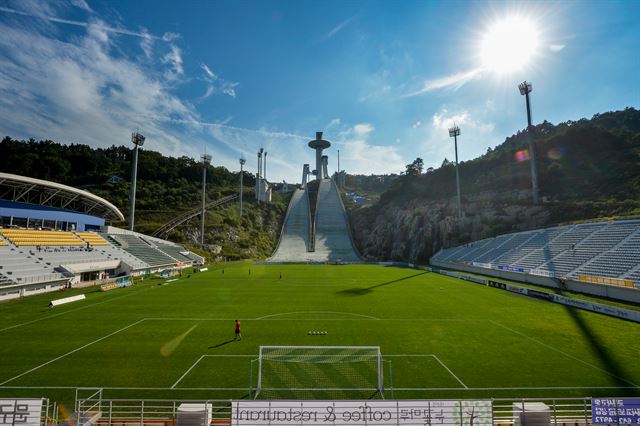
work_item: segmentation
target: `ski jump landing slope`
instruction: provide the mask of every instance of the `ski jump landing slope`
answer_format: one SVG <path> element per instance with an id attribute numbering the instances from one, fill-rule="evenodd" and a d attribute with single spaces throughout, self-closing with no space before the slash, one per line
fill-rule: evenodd
<path id="1" fill-rule="evenodd" d="M 347 215 L 336 185 L 332 179 L 323 179 L 320 183 L 318 193 L 318 202 L 316 213 L 315 252 L 309 253 L 311 260 L 320 262 L 327 261 L 361 262 L 361 260 L 354 246 L 351 236 Z"/>
<path id="2" fill-rule="evenodd" d="M 352 240 L 346 212 L 335 183 L 330 179 L 323 179 L 319 184 L 315 221 L 315 251 L 309 253 L 310 243 L 310 214 L 308 192 L 297 188 L 292 197 L 286 215 L 278 246 L 274 254 L 266 262 L 332 262 L 336 261 L 353 262 L 361 262 Z"/>
<path id="3" fill-rule="evenodd" d="M 286 215 L 278 246 L 274 254 L 268 261 L 273 262 L 307 262 L 311 260 L 309 255 L 314 254 L 308 252 L 309 242 L 310 216 L 308 196 L 306 191 L 301 189 L 296 189 L 291 199 Z"/>

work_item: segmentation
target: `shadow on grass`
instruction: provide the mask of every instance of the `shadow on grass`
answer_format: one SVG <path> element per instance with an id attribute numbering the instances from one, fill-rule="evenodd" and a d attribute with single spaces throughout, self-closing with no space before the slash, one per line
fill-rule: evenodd
<path id="1" fill-rule="evenodd" d="M 231 339 L 213 346 L 208 347 L 208 349 L 212 349 L 221 347 L 230 343 L 234 342 L 237 339 Z"/>
<path id="2" fill-rule="evenodd" d="M 613 356 L 616 348 L 607 348 L 601 340 L 587 324 L 584 319 L 583 314 L 580 310 L 572 306 L 562 304 L 562 306 L 579 329 L 600 362 L 601 367 L 612 379 L 615 385 L 621 388 L 620 390 L 626 396 L 636 395 L 637 389 L 629 389 L 630 386 L 638 386 L 624 378 L 629 376 L 624 368 Z M 544 263 L 541 265 L 546 265 L 546 269 L 555 274 L 556 271 L 554 259 L 563 254 L 568 253 L 575 254 L 576 246 L 575 242 L 571 246 L 558 253 L 552 253 L 550 249 L 550 244 L 553 239 L 549 240 L 547 235 L 547 239 L 543 248 L 543 253 Z M 556 294 L 563 295 L 562 286 L 563 281 L 558 280 L 559 287 L 554 290 Z"/>
<path id="3" fill-rule="evenodd" d="M 620 389 L 624 396 L 632 396 L 637 394 L 637 387 L 638 385 L 624 378 L 629 377 L 628 373 L 622 365 L 612 356 L 615 352 L 615 348 L 608 348 L 592 330 L 586 323 L 583 317 L 583 313 L 579 309 L 566 305 L 562 305 L 565 309 L 573 321 L 578 327 L 599 360 L 602 367 Z M 560 295 L 563 295 L 562 290 L 556 289 L 555 292 Z M 635 389 L 628 388 L 631 386 L 636 387 Z"/>
<path id="4" fill-rule="evenodd" d="M 359 288 L 352 288 L 339 291 L 336 293 L 341 295 L 350 296 L 360 296 L 368 294 L 374 291 L 374 289 L 406 280 L 423 275 L 429 273 L 425 271 L 420 273 L 408 276 L 394 280 L 374 285 L 369 287 Z"/>

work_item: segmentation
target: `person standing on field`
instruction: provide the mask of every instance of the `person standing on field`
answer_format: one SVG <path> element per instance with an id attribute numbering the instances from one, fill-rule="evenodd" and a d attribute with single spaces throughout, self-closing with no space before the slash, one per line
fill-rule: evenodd
<path id="1" fill-rule="evenodd" d="M 242 340 L 241 329 L 241 324 L 239 320 L 236 320 L 235 323 L 235 339 L 233 340 Z"/>

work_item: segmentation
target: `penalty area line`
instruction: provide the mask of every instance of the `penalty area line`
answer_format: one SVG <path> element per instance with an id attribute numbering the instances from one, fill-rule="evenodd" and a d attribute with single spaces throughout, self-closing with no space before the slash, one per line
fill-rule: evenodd
<path id="1" fill-rule="evenodd" d="M 432 355 L 434 359 L 452 375 L 465 389 L 468 389 L 468 386 L 457 376 L 453 373 L 451 369 L 448 368 L 444 362 L 442 362 L 435 354 L 433 355 Z"/>
<path id="2" fill-rule="evenodd" d="M 189 373 L 205 356 L 206 355 L 203 355 L 198 358 L 198 359 L 176 382 L 172 385 L 170 389 L 174 389 Z"/>

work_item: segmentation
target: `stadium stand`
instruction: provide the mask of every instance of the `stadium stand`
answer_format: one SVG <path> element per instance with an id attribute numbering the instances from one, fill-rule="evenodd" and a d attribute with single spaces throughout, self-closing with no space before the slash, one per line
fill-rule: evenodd
<path id="1" fill-rule="evenodd" d="M 36 230 L 24 229 L 0 229 L 0 234 L 1 234 L 12 243 L 17 246 L 82 246 L 86 244 L 71 232 L 59 231 Z"/>
<path id="2" fill-rule="evenodd" d="M 107 240 L 111 240 L 113 243 L 137 258 L 143 261 L 152 267 L 165 266 L 176 264 L 176 260 L 155 247 L 145 239 L 135 234 L 111 234 L 107 236 Z"/>
<path id="3" fill-rule="evenodd" d="M 8 299 L 55 290 L 70 286 L 82 286 L 120 279 L 124 276 L 135 276 L 163 270 L 189 266 L 195 263 L 204 264 L 204 258 L 188 251 L 182 246 L 160 239 L 108 226 L 108 221 L 123 221 L 124 217 L 118 209 L 106 200 L 88 192 L 57 183 L 0 172 L 0 300 Z"/>
<path id="4" fill-rule="evenodd" d="M 627 220 L 569 225 L 545 229 L 503 235 L 456 247 L 441 250 L 431 258 L 437 263 L 465 264 L 488 269 L 496 269 L 559 278 L 580 279 L 581 275 L 632 280 L 640 288 L 640 220 Z"/>
<path id="5" fill-rule="evenodd" d="M 96 233 L 92 232 L 76 232 L 75 234 L 83 240 L 93 246 L 108 245 L 109 243 Z"/>

